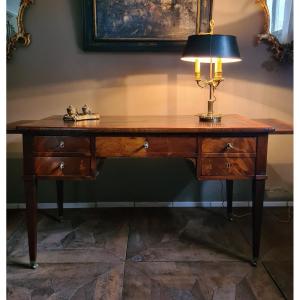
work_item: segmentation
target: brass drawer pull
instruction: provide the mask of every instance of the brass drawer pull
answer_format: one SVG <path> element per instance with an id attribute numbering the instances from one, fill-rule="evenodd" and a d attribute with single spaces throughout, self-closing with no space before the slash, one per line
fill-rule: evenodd
<path id="1" fill-rule="evenodd" d="M 227 169 L 231 168 L 231 163 L 227 162 L 226 161 L 225 165 Z"/>
<path id="2" fill-rule="evenodd" d="M 63 149 L 65 145 L 64 142 L 65 141 L 60 141 L 59 146 L 59 148 Z"/>
<path id="3" fill-rule="evenodd" d="M 227 143 L 224 149 L 226 150 L 224 151 L 230 151 L 228 150 L 234 149 L 234 147 L 232 143 Z"/>
<path id="4" fill-rule="evenodd" d="M 64 162 L 61 162 L 59 165 L 59 169 L 61 170 L 65 169 L 63 168 L 65 167 Z"/>
<path id="5" fill-rule="evenodd" d="M 143 146 L 144 146 L 145 149 L 148 149 L 149 147 L 149 142 L 147 141 L 145 141 Z"/>

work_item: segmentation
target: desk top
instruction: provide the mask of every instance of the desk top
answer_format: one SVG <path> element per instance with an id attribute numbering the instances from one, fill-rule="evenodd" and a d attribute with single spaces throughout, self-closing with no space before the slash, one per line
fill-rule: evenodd
<path id="1" fill-rule="evenodd" d="M 272 124 L 258 120 L 253 120 L 237 114 L 223 116 L 221 123 L 216 124 L 200 122 L 198 116 L 104 116 L 97 120 L 93 120 L 74 122 L 64 122 L 61 116 L 53 116 L 40 120 L 28 120 L 20 121 L 8 124 L 7 133 L 46 132 L 59 132 L 94 133 L 274 133 L 276 130 Z"/>

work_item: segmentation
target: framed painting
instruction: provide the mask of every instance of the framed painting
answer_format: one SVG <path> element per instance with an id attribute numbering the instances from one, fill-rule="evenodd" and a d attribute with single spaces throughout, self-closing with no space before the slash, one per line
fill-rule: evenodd
<path id="1" fill-rule="evenodd" d="M 83 0 L 84 41 L 84 49 L 92 51 L 181 51 L 188 36 L 195 33 L 196 27 L 197 3 L 201 12 L 202 19 L 205 23 L 203 16 L 203 12 L 208 12 L 207 18 L 211 18 L 211 13 L 210 4 L 213 0 L 181 0 Z"/>

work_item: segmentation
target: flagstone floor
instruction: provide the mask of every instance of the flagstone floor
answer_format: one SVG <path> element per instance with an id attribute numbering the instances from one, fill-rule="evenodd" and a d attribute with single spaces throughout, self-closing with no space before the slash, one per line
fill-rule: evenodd
<path id="1" fill-rule="evenodd" d="M 188 300 L 197 299 L 204 300 L 293 299 L 293 222 L 285 222 L 288 216 L 288 208 L 265 208 L 261 249 L 261 259 L 256 269 L 248 263 L 251 256 L 251 216 L 248 209 L 235 209 L 236 216 L 233 222 L 226 221 L 224 209 L 182 208 L 107 208 L 95 209 L 65 210 L 65 217 L 62 223 L 58 222 L 55 210 L 39 211 L 38 234 L 38 269 L 32 270 L 28 268 L 28 253 L 24 211 L 8 211 L 7 238 L 7 299 L 63 299 L 82 300 L 86 299 L 175 300 Z"/>

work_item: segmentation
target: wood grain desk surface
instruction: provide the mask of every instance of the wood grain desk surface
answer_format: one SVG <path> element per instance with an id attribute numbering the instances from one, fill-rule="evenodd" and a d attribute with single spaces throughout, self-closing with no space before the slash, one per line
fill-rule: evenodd
<path id="1" fill-rule="evenodd" d="M 267 119 L 255 120 L 236 114 L 224 115 L 221 123 L 214 124 L 210 123 L 199 122 L 198 116 L 104 116 L 97 120 L 92 120 L 76 122 L 64 122 L 61 115 L 51 116 L 47 118 L 39 120 L 24 120 L 8 124 L 7 129 L 7 133 L 25 133 L 29 131 L 74 131 L 79 132 L 102 133 L 110 132 L 123 133 L 209 133 L 240 133 L 245 132 L 249 133 L 253 132 L 260 133 L 292 133 L 292 126 L 274 119 Z"/>

